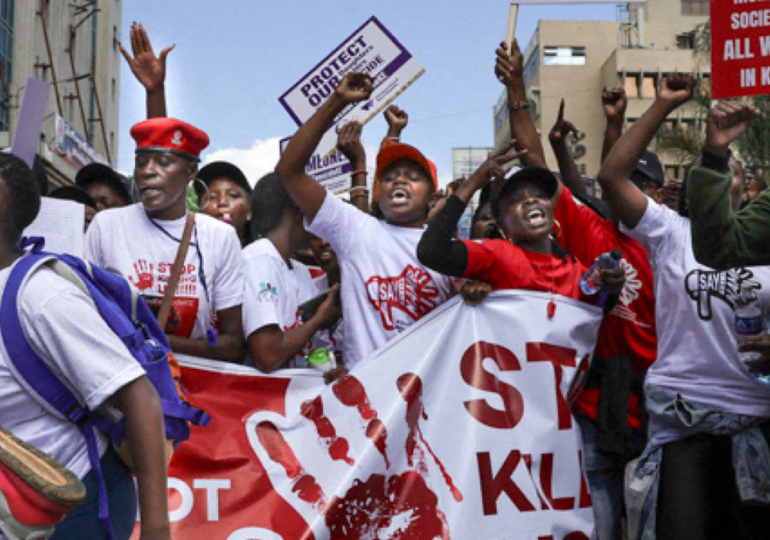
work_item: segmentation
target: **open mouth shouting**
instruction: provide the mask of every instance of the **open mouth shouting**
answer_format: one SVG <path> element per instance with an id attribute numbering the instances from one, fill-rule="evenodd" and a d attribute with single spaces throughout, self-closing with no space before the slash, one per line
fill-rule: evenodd
<path id="1" fill-rule="evenodd" d="M 407 201 L 409 197 L 407 191 L 401 188 L 397 188 L 392 191 L 390 199 L 395 203 L 402 203 Z"/>
<path id="2" fill-rule="evenodd" d="M 525 215 L 525 221 L 529 224 L 534 227 L 538 227 L 544 225 L 546 221 L 546 215 L 545 211 L 541 208 L 535 208 L 527 211 Z"/>

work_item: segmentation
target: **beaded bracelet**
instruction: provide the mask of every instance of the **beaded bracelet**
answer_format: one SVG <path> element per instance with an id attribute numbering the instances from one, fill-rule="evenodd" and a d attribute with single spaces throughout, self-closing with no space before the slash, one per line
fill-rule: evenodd
<path id="1" fill-rule="evenodd" d="M 520 101 L 508 102 L 508 109 L 513 111 L 530 108 L 531 104 L 530 100 L 522 100 Z"/>

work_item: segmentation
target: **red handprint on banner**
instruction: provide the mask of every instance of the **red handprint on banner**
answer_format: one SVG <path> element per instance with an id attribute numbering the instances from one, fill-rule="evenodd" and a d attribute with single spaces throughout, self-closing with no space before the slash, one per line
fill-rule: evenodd
<path id="1" fill-rule="evenodd" d="M 153 264 L 143 259 L 141 259 L 134 263 L 134 267 L 136 274 L 136 280 L 133 276 L 129 276 L 129 279 L 134 286 L 141 291 L 145 291 L 152 288 L 154 284 L 154 276 L 153 272 L 154 268 Z"/>
<path id="2" fill-rule="evenodd" d="M 307 440 L 299 448 L 290 442 L 292 429 L 279 428 L 280 419 L 271 420 L 258 413 L 246 424 L 255 451 L 270 474 L 276 488 L 305 518 L 318 538 L 361 540 L 368 538 L 413 539 L 450 539 L 446 518 L 439 506 L 439 499 L 431 483 L 431 473 L 437 470 L 453 499 L 459 503 L 464 498 L 439 458 L 422 435 L 420 424 L 428 420 L 422 401 L 422 382 L 419 376 L 407 372 L 398 379 L 394 395 L 400 395 L 405 405 L 404 415 L 408 429 L 403 443 L 406 462 L 392 460 L 388 452 L 399 453 L 360 381 L 352 375 L 344 376 L 332 386 L 331 391 L 303 401 L 299 407 L 301 418 L 314 424 L 319 445 L 329 460 L 329 467 L 319 467 L 317 448 L 311 460 L 301 458 L 303 451 L 307 457 Z M 379 459 L 377 467 L 356 467 L 357 461 Z M 340 474 L 351 476 L 351 480 L 338 487 Z M 356 477 L 356 471 L 374 470 L 363 478 Z M 333 415 L 324 410 L 328 407 L 334 409 Z M 328 490 L 336 488 L 338 492 L 332 495 Z M 432 463 L 426 459 L 426 454 L 432 456 Z M 281 489 L 281 476 L 286 483 Z M 307 470 L 312 465 L 318 470 Z"/>

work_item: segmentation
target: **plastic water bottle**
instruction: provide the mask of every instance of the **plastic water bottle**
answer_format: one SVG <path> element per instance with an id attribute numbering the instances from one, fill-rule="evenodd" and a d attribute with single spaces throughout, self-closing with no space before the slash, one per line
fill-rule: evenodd
<path id="1" fill-rule="evenodd" d="M 588 271 L 582 277 L 579 282 L 580 289 L 586 295 L 593 295 L 600 291 L 600 278 L 602 269 L 615 269 L 619 267 L 622 254 L 620 249 L 616 248 L 609 252 L 601 254 Z"/>
<path id="2" fill-rule="evenodd" d="M 740 286 L 739 296 L 736 300 L 735 319 L 735 329 L 739 348 L 749 338 L 759 337 L 766 331 L 766 327 L 761 302 L 756 293 L 757 284 L 749 281 L 743 281 Z M 757 352 L 739 352 L 738 357 L 744 365 L 748 362 L 754 361 L 760 358 L 761 354 Z M 770 375 L 765 375 L 748 371 L 751 376 L 761 382 L 770 385 Z"/>

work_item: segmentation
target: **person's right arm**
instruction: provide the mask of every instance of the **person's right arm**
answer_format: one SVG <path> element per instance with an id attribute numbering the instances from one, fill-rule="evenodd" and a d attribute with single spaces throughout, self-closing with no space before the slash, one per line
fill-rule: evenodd
<path id="1" fill-rule="evenodd" d="M 766 190 L 754 201 L 738 213 L 733 212 L 730 196 L 732 173 L 729 167 L 728 146 L 737 138 L 746 131 L 756 115 L 756 111 L 747 105 L 736 102 L 725 101 L 718 104 L 709 112 L 702 163 L 691 170 L 688 179 L 689 213 L 691 220 L 694 253 L 698 262 L 721 271 L 737 266 L 762 265 L 770 264 L 770 191 Z"/>
<path id="2" fill-rule="evenodd" d="M 505 85 L 507 93 L 507 105 L 509 109 L 509 118 L 511 137 L 519 142 L 519 146 L 528 150 L 527 154 L 522 156 L 521 161 L 525 166 L 536 166 L 546 168 L 545 156 L 542 145 L 530 112 L 530 103 L 527 99 L 526 90 L 523 78 L 523 55 L 516 40 L 514 40 L 509 51 L 506 43 L 502 43 L 496 52 L 497 57 L 495 71 L 498 80 Z"/>
<path id="3" fill-rule="evenodd" d="M 130 34 L 133 58 L 121 44 L 120 50 L 137 80 L 146 89 L 147 97 L 147 118 L 166 117 L 167 113 L 165 94 L 166 58 L 168 54 L 176 45 L 167 47 L 161 51 L 160 57 L 156 57 L 146 31 L 141 24 L 135 23 L 131 27 Z"/>
<path id="4" fill-rule="evenodd" d="M 369 97 L 373 90 L 373 82 L 371 78 L 361 73 L 348 73 L 340 82 L 336 89 L 307 122 L 303 124 L 292 138 L 276 166 L 275 171 L 282 180 L 285 188 L 293 201 L 311 223 L 326 198 L 326 190 L 305 172 L 305 167 L 334 118 L 350 104 L 359 102 Z"/>
<path id="5" fill-rule="evenodd" d="M 604 112 L 607 122 L 603 142 L 601 158 L 603 164 L 612 148 L 622 135 L 622 130 L 627 104 L 627 99 L 625 91 L 622 87 L 617 87 L 609 90 L 605 89 L 602 93 L 601 98 Z"/>
<path id="6" fill-rule="evenodd" d="M 350 162 L 353 170 L 351 174 L 351 179 L 350 200 L 351 204 L 360 210 L 368 214 L 370 211 L 367 183 L 366 154 L 365 150 L 361 142 L 361 135 L 363 126 L 360 122 L 354 121 L 350 121 L 343 126 L 339 133 L 337 143 L 337 147 Z"/>
<path id="7" fill-rule="evenodd" d="M 668 76 L 663 82 L 656 99 L 650 107 L 634 125 L 621 136 L 610 152 L 599 173 L 599 181 L 612 212 L 628 229 L 634 229 L 643 216 L 647 208 L 647 198 L 629 178 L 637 164 L 640 157 L 667 116 L 680 105 L 691 99 L 694 86 L 694 80 L 691 74 L 674 74 Z"/>
<path id="8" fill-rule="evenodd" d="M 299 326 L 283 332 L 278 324 L 272 324 L 261 327 L 249 335 L 247 340 L 250 356 L 261 371 L 268 373 L 280 368 L 285 362 L 301 352 L 303 348 L 318 330 L 329 327 L 340 318 L 341 313 L 335 304 L 339 290 L 339 285 L 335 284 L 330 290 L 328 295 L 311 319 Z"/>
<path id="9" fill-rule="evenodd" d="M 549 141 L 555 154 L 561 175 L 561 182 L 575 194 L 585 196 L 588 194 L 578 168 L 568 149 L 566 140 L 571 132 L 576 138 L 580 133 L 573 123 L 564 118 L 564 111 L 565 103 L 562 97 L 556 122 L 549 132 Z"/>

